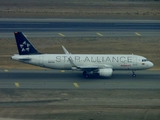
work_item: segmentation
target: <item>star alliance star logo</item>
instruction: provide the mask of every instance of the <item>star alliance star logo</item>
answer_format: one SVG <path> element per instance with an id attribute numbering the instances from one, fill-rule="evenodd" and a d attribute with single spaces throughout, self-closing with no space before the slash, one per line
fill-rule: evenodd
<path id="1" fill-rule="evenodd" d="M 29 52 L 30 48 L 30 44 L 25 41 L 21 44 L 20 43 L 21 52 L 27 52 L 25 51 Z"/>

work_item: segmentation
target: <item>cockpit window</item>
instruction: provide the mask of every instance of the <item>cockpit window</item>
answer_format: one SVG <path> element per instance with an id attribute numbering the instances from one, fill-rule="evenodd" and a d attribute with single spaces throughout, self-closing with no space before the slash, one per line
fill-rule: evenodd
<path id="1" fill-rule="evenodd" d="M 142 59 L 142 62 L 146 62 L 148 60 L 146 59 Z"/>

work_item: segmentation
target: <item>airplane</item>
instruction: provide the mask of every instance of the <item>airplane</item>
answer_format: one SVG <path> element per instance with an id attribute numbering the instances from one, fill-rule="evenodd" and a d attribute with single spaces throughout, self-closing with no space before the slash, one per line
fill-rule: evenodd
<path id="1" fill-rule="evenodd" d="M 19 54 L 14 54 L 11 58 L 18 61 L 29 64 L 46 68 L 61 70 L 74 70 L 83 71 L 83 77 L 88 78 L 90 74 L 98 74 L 99 76 L 106 77 L 111 77 L 114 70 L 131 70 L 132 72 L 132 77 L 136 77 L 135 70 L 141 70 L 148 69 L 154 66 L 154 64 L 146 59 L 145 57 L 137 55 L 131 54 L 72 54 L 68 52 L 66 48 L 62 46 L 63 49 L 65 54 L 43 54 L 37 51 L 35 48 L 28 39 L 24 36 L 22 32 L 14 32 L 15 37 L 18 50 Z"/>

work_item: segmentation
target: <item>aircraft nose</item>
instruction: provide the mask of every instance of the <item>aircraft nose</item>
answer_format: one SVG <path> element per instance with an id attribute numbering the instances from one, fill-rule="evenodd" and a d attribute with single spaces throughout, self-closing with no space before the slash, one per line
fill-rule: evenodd
<path id="1" fill-rule="evenodd" d="M 148 65 L 150 68 L 154 66 L 155 65 L 151 62 L 150 61 Z"/>

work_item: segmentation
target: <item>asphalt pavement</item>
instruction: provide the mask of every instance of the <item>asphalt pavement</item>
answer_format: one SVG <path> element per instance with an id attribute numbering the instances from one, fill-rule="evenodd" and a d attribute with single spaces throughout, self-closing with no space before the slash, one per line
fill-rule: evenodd
<path id="1" fill-rule="evenodd" d="M 19 31 L 23 32 L 29 37 L 97 37 L 118 36 L 160 36 L 160 21 L 158 20 L 114 20 L 94 19 L 5 19 L 1 18 L 0 21 L 0 37 L 2 38 L 9 37 L 13 37 L 13 32 L 15 31 Z"/>
<path id="2" fill-rule="evenodd" d="M 137 76 L 136 78 L 132 78 L 131 74 L 133 73 L 130 71 L 114 71 L 112 77 L 108 78 L 92 75 L 87 79 L 83 77 L 82 72 L 74 71 L 68 71 L 60 70 L 62 71 L 56 70 L 14 70 L 10 69 L 12 70 L 1 70 L 0 73 L 0 88 L 17 88 L 24 89 L 22 88 L 41 89 L 160 89 L 160 71 L 156 70 L 150 70 L 136 71 Z"/>

